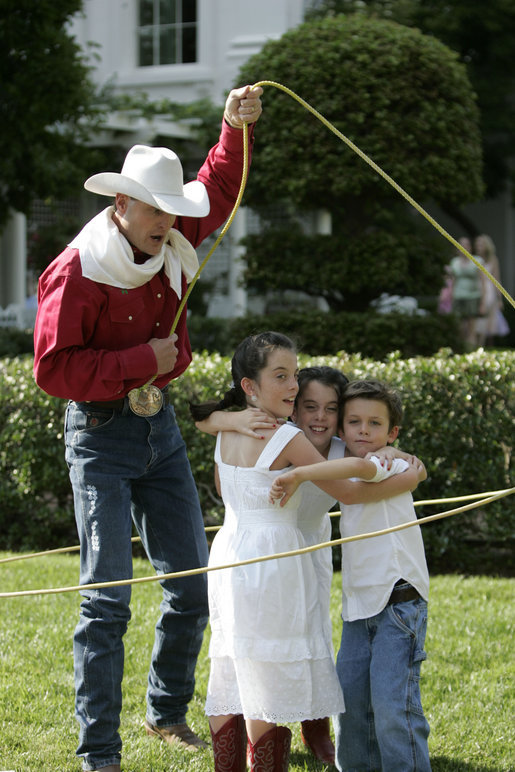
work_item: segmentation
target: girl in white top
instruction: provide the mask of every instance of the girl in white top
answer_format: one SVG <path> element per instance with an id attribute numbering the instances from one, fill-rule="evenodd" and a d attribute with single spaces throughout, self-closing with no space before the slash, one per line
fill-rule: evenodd
<path id="1" fill-rule="evenodd" d="M 215 769 L 245 770 L 243 713 L 246 719 L 252 758 L 267 746 L 271 754 L 283 758 L 291 733 L 284 727 L 275 727 L 275 721 L 319 720 L 332 713 L 341 696 L 335 688 L 332 649 L 327 633 L 326 606 L 319 602 L 312 558 L 306 555 L 209 573 L 209 590 L 212 636 L 210 652 L 212 662 L 206 709 L 209 716 L 215 757 Z M 258 404 L 275 426 L 265 422 L 259 436 L 251 429 L 247 435 L 228 432 L 218 436 L 216 454 L 222 496 L 226 505 L 225 522 L 212 547 L 210 565 L 223 565 L 261 555 L 296 549 L 307 544 L 296 524 L 301 495 L 293 499 L 287 511 L 278 516 L 268 503 L 268 489 L 274 477 L 289 463 L 308 463 L 323 459 L 299 430 L 290 424 L 277 425 L 277 419 L 291 414 L 298 387 L 296 381 L 296 357 L 290 340 L 276 333 L 266 333 L 244 340 L 234 355 L 232 366 L 235 385 L 221 402 L 197 407 L 192 413 L 198 422 L 213 412 L 233 405 Z M 322 519 L 337 495 L 343 495 L 342 483 L 332 483 L 333 488 L 325 498 Z M 226 762 L 229 745 L 234 763 L 220 767 L 221 748 Z M 271 770 L 287 768 L 279 765 L 266 768 Z M 315 433 L 325 434 L 321 425 Z M 325 444 L 331 446 L 332 432 Z"/>

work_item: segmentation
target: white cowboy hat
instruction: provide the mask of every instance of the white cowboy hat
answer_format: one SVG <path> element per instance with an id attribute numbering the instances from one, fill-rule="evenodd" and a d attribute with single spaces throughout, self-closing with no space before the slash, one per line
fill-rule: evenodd
<path id="1" fill-rule="evenodd" d="M 171 214 L 198 217 L 206 216 L 211 208 L 206 189 L 201 181 L 193 181 L 184 185 L 182 166 L 178 157 L 173 151 L 167 148 L 135 145 L 128 152 L 122 168 L 121 173 L 107 172 L 96 174 L 88 178 L 84 184 L 85 190 L 102 195 L 111 196 L 122 193 Z"/>

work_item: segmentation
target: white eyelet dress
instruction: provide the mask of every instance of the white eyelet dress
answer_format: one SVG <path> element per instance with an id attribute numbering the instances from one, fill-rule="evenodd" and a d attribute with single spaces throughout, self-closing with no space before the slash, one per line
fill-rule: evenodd
<path id="1" fill-rule="evenodd" d="M 344 711 L 344 703 L 318 598 L 317 583 L 312 557 L 309 553 L 305 555 L 271 560 L 208 573 L 211 638 L 209 652 L 211 664 L 206 703 L 206 715 L 243 714 L 245 718 L 286 723 L 325 717 Z M 300 430 L 290 424 L 283 424 L 266 445 L 255 466 L 251 468 L 234 467 L 223 463 L 220 453 L 220 433 L 217 438 L 215 454 L 225 508 L 225 522 L 212 544 L 209 566 L 225 565 L 261 556 L 295 550 L 307 546 L 297 525 L 297 510 L 301 497 L 299 490 L 285 507 L 269 504 L 268 497 L 273 479 L 285 470 L 270 470 L 270 466 L 284 448 Z"/>
<path id="2" fill-rule="evenodd" d="M 331 520 L 328 511 L 337 501 L 309 480 L 300 486 L 301 496 L 301 502 L 298 508 L 298 524 L 307 546 L 311 546 L 329 541 L 331 537 Z M 333 572 L 332 549 L 329 547 L 311 552 L 317 580 L 318 596 L 328 644 L 332 648 L 332 628 L 330 614 L 330 596 Z M 345 453 L 345 443 L 337 437 L 333 437 L 329 448 L 328 459 L 344 458 Z"/>

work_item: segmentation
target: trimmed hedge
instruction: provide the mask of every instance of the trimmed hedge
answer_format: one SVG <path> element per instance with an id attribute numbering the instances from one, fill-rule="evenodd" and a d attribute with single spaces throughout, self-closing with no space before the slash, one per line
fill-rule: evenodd
<path id="1" fill-rule="evenodd" d="M 270 313 L 265 316 L 251 315 L 227 320 L 207 318 L 193 315 L 188 319 L 188 327 L 193 350 L 219 351 L 229 356 L 243 337 L 264 329 L 276 329 L 294 338 L 302 350 L 309 351 L 311 355 L 326 355 L 338 350 L 380 360 L 392 351 L 399 351 L 402 357 L 429 356 L 446 347 L 458 353 L 463 352 L 463 343 L 460 338 L 458 319 L 452 315 L 433 314 L 414 316 L 398 313 L 380 314 L 368 309 L 366 313 L 350 312 L 330 313 L 302 308 L 297 311 L 288 310 Z"/>
<path id="2" fill-rule="evenodd" d="M 429 477 L 415 493 L 415 500 L 465 495 L 506 488 L 513 484 L 513 442 L 515 419 L 515 351 L 488 351 L 479 350 L 467 355 L 455 355 L 444 349 L 435 356 L 403 359 L 396 352 L 381 362 L 343 353 L 322 357 L 299 356 L 301 365 L 326 364 L 343 369 L 351 377 L 376 377 L 386 380 L 402 392 L 405 409 L 405 419 L 398 446 L 419 456 L 427 465 Z M 63 422 L 65 402 L 45 395 L 33 381 L 31 355 L 0 361 L 0 549 L 45 549 L 77 543 L 71 491 L 64 455 Z M 508 497 L 478 509 L 430 524 L 422 529 L 431 569 L 511 573 L 515 498 Z M 219 354 L 205 354 L 197 354 L 187 372 L 172 384 L 172 396 L 198 486 L 207 525 L 221 521 L 223 511 L 213 484 L 213 438 L 197 432 L 188 414 L 188 402 L 207 399 L 221 394 L 230 382 L 230 359 Z M 419 517 L 454 507 L 453 503 L 416 508 Z"/>
<path id="3" fill-rule="evenodd" d="M 34 349 L 33 333 L 32 330 L 21 330 L 17 328 L 9 327 L 0 327 L 0 358 L 5 356 L 12 357 L 24 354 L 34 354 Z"/>
<path id="4" fill-rule="evenodd" d="M 302 350 L 318 355 L 332 354 L 336 349 L 376 359 L 381 359 L 391 351 L 399 351 L 403 357 L 432 355 L 442 348 L 450 348 L 457 353 L 463 352 L 463 343 L 460 337 L 458 320 L 455 316 L 432 313 L 427 315 L 413 316 L 399 313 L 379 314 L 370 309 L 365 313 L 349 312 L 329 313 L 303 307 L 296 310 L 289 309 L 266 314 L 266 316 L 252 315 L 228 319 L 207 317 L 195 312 L 189 316 L 188 327 L 192 348 L 197 351 L 221 352 L 229 356 L 244 336 L 263 329 L 277 329 L 295 338 Z M 12 328 L 0 328 L 0 357 L 7 356 L 11 357 L 27 353 L 33 354 L 33 335 L 31 330 L 22 331 Z M 508 346 L 511 341 L 503 340 L 503 345 Z"/>

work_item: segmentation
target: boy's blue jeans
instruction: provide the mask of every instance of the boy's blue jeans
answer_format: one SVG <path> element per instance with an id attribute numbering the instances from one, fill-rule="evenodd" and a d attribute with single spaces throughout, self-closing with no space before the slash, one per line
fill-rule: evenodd
<path id="1" fill-rule="evenodd" d="M 126 404 L 121 412 L 93 408 L 86 403 L 69 403 L 65 423 L 66 454 L 74 495 L 76 520 L 81 544 L 80 584 L 132 578 L 132 524 L 134 520 L 149 559 L 157 573 L 168 573 L 207 565 L 208 553 L 201 511 L 184 444 L 171 406 L 164 407 L 155 417 L 134 416 Z M 83 757 L 84 770 L 88 770 L 119 763 L 121 747 L 119 728 L 122 697 L 121 689 L 124 661 L 123 637 L 130 617 L 131 585 L 118 587 L 84 590 L 79 619 L 74 638 L 76 713 L 80 726 L 78 754 Z M 162 581 L 161 615 L 157 621 L 147 689 L 147 718 L 152 724 L 163 726 L 184 722 L 188 704 L 193 695 L 195 666 L 208 616 L 206 574 Z"/>
<path id="2" fill-rule="evenodd" d="M 389 605 L 374 617 L 343 623 L 340 649 L 337 656 L 337 671 L 344 695 L 346 712 L 334 718 L 337 769 L 341 772 L 430 772 L 428 745 L 429 726 L 422 709 L 419 683 L 421 662 L 426 658 L 424 649 L 427 621 L 427 604 L 422 598 Z"/>

